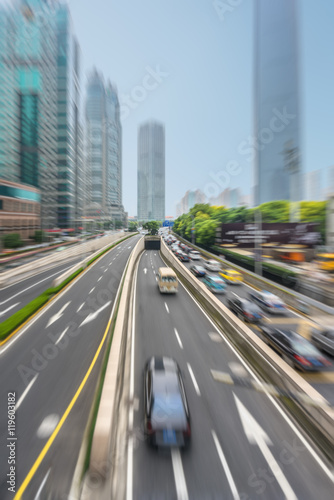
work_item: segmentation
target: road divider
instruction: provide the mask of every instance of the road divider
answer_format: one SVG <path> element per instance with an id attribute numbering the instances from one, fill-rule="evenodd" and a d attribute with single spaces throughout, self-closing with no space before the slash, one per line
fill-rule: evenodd
<path id="1" fill-rule="evenodd" d="M 282 394 L 278 396 L 280 400 L 313 440 L 317 447 L 321 448 L 331 462 L 334 463 L 334 410 L 328 404 L 326 400 L 292 368 L 288 365 L 268 346 L 207 289 L 205 285 L 194 276 L 173 254 L 163 242 L 161 242 L 161 254 L 166 263 L 174 269 L 182 283 L 186 287 L 215 323 L 223 334 L 242 356 L 254 371 L 261 376 L 262 380 L 278 388 Z M 296 398 L 285 397 L 283 393 L 296 394 Z M 313 400 L 318 404 L 309 404 Z"/>
<path id="2" fill-rule="evenodd" d="M 86 460 L 86 472 L 81 495 L 81 499 L 90 499 L 97 498 L 105 485 L 106 480 L 112 476 L 116 465 L 113 460 L 118 426 L 122 425 L 118 418 L 118 414 L 122 395 L 124 375 L 124 364 L 127 346 L 128 330 L 130 322 L 131 294 L 135 266 L 145 247 L 144 238 L 140 238 L 131 254 L 124 277 L 118 304 L 113 320 L 115 322 L 110 349 L 107 354 L 105 373 L 102 379 L 101 391 L 96 410 L 96 418 L 91 425 L 89 449 Z"/>

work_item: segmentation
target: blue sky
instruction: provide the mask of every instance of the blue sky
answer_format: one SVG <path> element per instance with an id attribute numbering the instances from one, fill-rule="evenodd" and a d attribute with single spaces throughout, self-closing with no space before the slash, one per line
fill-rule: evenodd
<path id="1" fill-rule="evenodd" d="M 187 189 L 200 188 L 208 193 L 213 187 L 213 175 L 223 175 L 229 187 L 239 187 L 245 194 L 249 193 L 253 183 L 252 164 L 237 152 L 239 144 L 253 134 L 253 0 L 221 0 L 231 7 L 222 20 L 214 8 L 214 0 L 69 0 L 75 31 L 81 45 L 83 69 L 82 89 L 84 95 L 87 71 L 94 65 L 117 85 L 120 101 L 125 103 L 130 95 L 130 104 L 123 105 L 123 203 L 130 216 L 137 214 L 137 127 L 141 122 L 153 118 L 163 122 L 166 128 L 166 215 L 175 215 L 175 206 Z M 334 101 L 333 97 L 334 81 L 334 32 L 333 28 L 334 0 L 299 0 L 300 12 L 299 26 L 301 83 L 303 167 L 305 172 L 334 165 Z M 239 166 L 233 175 L 225 175 L 230 161 L 237 162 Z M 163 74 L 155 80 L 148 75 L 158 69 Z"/>

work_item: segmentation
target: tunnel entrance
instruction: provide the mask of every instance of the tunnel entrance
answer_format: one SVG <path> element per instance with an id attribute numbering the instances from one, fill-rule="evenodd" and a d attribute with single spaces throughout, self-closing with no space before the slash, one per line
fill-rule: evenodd
<path id="1" fill-rule="evenodd" d="M 145 236 L 145 250 L 160 250 L 160 243 L 161 241 L 159 236 Z"/>

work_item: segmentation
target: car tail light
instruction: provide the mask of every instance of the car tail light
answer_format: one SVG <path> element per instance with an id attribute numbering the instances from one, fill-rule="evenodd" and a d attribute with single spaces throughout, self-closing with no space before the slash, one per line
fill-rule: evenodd
<path id="1" fill-rule="evenodd" d="M 325 358 L 321 357 L 319 360 L 325 365 L 327 366 L 331 366 L 332 364 L 330 361 Z"/>
<path id="2" fill-rule="evenodd" d="M 250 313 L 245 311 L 244 313 L 247 318 L 253 318 L 253 315 Z"/>
<path id="3" fill-rule="evenodd" d="M 183 433 L 185 436 L 190 437 L 191 433 L 191 431 L 189 423 L 187 423 L 187 427 L 185 431 L 183 431 Z"/>
<path id="4" fill-rule="evenodd" d="M 308 360 L 301 356 L 294 354 L 294 358 L 303 365 L 306 366 L 312 366 L 312 363 L 308 361 Z"/>

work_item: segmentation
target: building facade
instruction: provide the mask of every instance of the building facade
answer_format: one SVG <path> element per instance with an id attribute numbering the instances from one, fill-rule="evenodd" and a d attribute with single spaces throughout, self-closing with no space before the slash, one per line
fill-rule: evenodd
<path id="1" fill-rule="evenodd" d="M 138 221 L 147 221 L 154 220 L 163 221 L 165 218 L 165 130 L 163 125 L 155 121 L 149 121 L 140 126 L 138 132 L 138 142 L 137 161 L 138 169 L 137 190 L 138 192 L 137 197 L 138 211 L 137 213 Z"/>
<path id="2" fill-rule="evenodd" d="M 83 214 L 83 172 L 82 155 L 83 139 L 82 134 L 80 100 L 81 96 L 80 79 L 80 50 L 78 42 L 74 36 L 70 14 L 67 5 L 63 4 L 56 9 L 57 31 L 57 175 L 58 179 L 57 190 L 57 223 L 59 228 L 76 228 L 81 225 L 80 220 Z"/>
<path id="3" fill-rule="evenodd" d="M 255 130 L 255 145 L 250 149 L 255 157 L 255 205 L 274 200 L 282 200 L 299 201 L 303 199 L 300 133 L 299 79 L 298 70 L 299 63 L 298 56 L 297 27 L 297 0 L 255 0 Z"/>
<path id="4" fill-rule="evenodd" d="M 116 88 L 109 82 L 105 85 L 103 77 L 97 70 L 93 70 L 89 77 L 87 89 L 86 106 L 86 164 L 87 174 L 86 191 L 87 197 L 86 202 L 85 215 L 103 222 L 119 220 L 125 222 L 126 215 L 122 203 L 122 129 L 120 119 L 120 113 L 118 97 Z"/>
<path id="5" fill-rule="evenodd" d="M 4 235 L 10 233 L 18 233 L 23 240 L 33 236 L 36 230 L 39 230 L 41 226 L 40 209 L 41 193 L 37 188 L 30 186 L 0 179 L 0 243 Z"/>
<path id="6" fill-rule="evenodd" d="M 19 0 L 12 6 L 0 7 L 0 111 L 0 177 L 5 180 L 32 186 L 41 190 L 41 205 L 42 229 L 57 225 L 56 205 L 57 191 L 57 52 L 56 19 L 53 8 L 48 3 L 41 0 Z"/>

